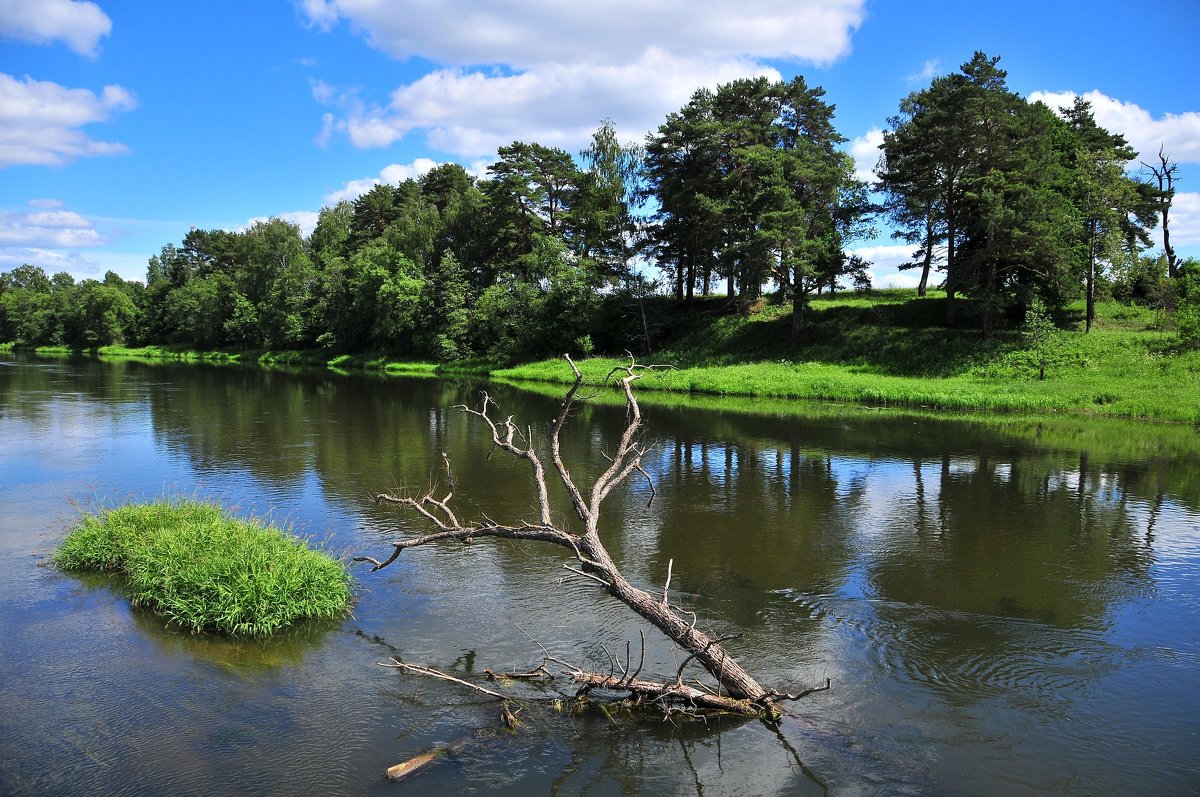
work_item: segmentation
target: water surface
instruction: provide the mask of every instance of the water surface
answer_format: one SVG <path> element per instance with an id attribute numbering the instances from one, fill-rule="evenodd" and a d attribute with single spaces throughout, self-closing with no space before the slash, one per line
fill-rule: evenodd
<path id="1" fill-rule="evenodd" d="M 1097 421 L 953 418 L 750 402 L 727 411 L 701 406 L 645 406 L 655 450 L 646 463 L 658 494 L 633 481 L 606 504 L 604 533 L 614 557 L 635 582 L 660 589 L 671 560 L 673 596 L 717 633 L 743 632 L 732 650 L 767 686 L 793 692 L 832 677 L 834 689 L 799 702 L 779 727 L 726 719 L 705 724 L 555 714 L 545 692 L 515 686 L 527 704 L 520 733 L 499 732 L 495 705 L 461 688 L 381 668 L 391 654 L 467 677 L 491 669 L 527 668 L 541 661 L 533 636 L 557 656 L 598 667 L 639 637 L 637 619 L 584 582 L 564 578 L 559 550 L 494 541 L 410 550 L 384 572 L 356 571 L 360 595 L 346 622 L 304 627 L 269 643 L 189 636 L 130 606 L 112 582 L 61 574 L 43 564 L 82 509 L 168 493 L 213 497 L 246 514 L 267 515 L 345 555 L 385 555 L 387 535 L 425 531 L 418 519 L 368 500 L 372 491 L 422 490 L 438 479 L 441 451 L 454 462 L 460 517 L 529 518 L 534 501 L 527 470 L 488 452 L 478 423 L 448 408 L 476 398 L 479 384 L 206 366 L 8 358 L 0 368 L 0 794 L 260 793 L 859 794 L 1197 793 L 1200 765 L 1200 447 L 1195 429 Z M 620 406 L 581 407 L 563 445 L 580 481 L 601 467 L 623 424 Z M 542 430 L 558 406 L 555 398 L 491 385 L 505 412 Z M 399 785 L 383 780 L 383 769 L 437 745 L 466 739 L 461 754 Z M 682 656 L 649 633 L 645 672 L 673 673 Z"/>

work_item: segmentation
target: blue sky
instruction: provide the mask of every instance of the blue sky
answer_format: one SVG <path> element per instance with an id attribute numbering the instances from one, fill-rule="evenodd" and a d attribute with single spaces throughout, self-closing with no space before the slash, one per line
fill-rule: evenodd
<path id="1" fill-rule="evenodd" d="M 359 194 L 378 181 L 396 182 L 444 161 L 458 161 L 481 175 L 499 146 L 520 139 L 579 151 L 603 118 L 613 118 L 623 139 L 641 139 L 695 90 L 747 75 L 804 76 L 838 106 L 836 121 L 865 175 L 876 159 L 880 132 L 903 96 L 964 63 L 978 49 L 1001 57 L 1012 90 L 1059 105 L 1082 93 L 1092 101 L 1101 124 L 1124 135 L 1151 161 L 1162 144 L 1180 167 L 1171 237 L 1183 256 L 1200 254 L 1200 51 L 1192 42 L 1200 26 L 1197 0 L 1146 0 L 1142 2 L 875 0 L 740 0 L 615 0 L 568 4 L 557 0 L 295 0 L 208 0 L 204 3 L 58 0 L 0 0 L 0 271 L 28 262 L 84 279 L 112 270 L 127 278 L 144 279 L 147 259 L 167 243 L 178 243 L 190 227 L 240 229 L 256 218 L 283 216 L 309 230 L 320 207 Z M 884 236 L 855 244 L 875 262 L 876 284 L 904 284 L 913 274 L 893 269 L 910 251 Z"/>

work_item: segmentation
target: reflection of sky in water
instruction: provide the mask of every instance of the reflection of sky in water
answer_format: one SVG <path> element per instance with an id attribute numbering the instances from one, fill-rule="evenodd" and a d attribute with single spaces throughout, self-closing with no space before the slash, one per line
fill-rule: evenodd
<path id="1" fill-rule="evenodd" d="M 701 415 L 683 443 L 664 433 L 648 465 L 660 493 L 646 511 L 648 492 L 637 480 L 610 502 L 623 558 L 631 578 L 660 588 L 667 559 L 675 558 L 675 586 L 699 583 L 702 593 L 678 595 L 721 624 L 733 618 L 749 632 L 744 654 L 783 688 L 811 685 L 830 673 L 836 692 L 805 704 L 789 731 L 804 760 L 840 791 L 918 791 L 960 782 L 1015 794 L 1067 784 L 1178 784 L 1188 742 L 1181 734 L 1200 703 L 1200 516 L 1174 497 L 1130 492 L 1123 462 L 1098 471 L 1069 456 L 1045 459 L 1020 451 L 975 458 L 968 442 L 913 463 L 892 447 L 840 446 L 836 436 L 806 449 L 805 434 L 782 423 L 743 437 L 709 433 Z M 493 718 L 494 710 L 441 685 L 378 674 L 388 650 L 352 633 L 378 634 L 418 662 L 462 668 L 470 653 L 484 666 L 528 665 L 531 645 L 514 627 L 518 622 L 566 658 L 593 656 L 638 635 L 638 623 L 583 582 L 561 582 L 560 557 L 539 547 L 485 543 L 411 551 L 383 574 L 357 573 L 364 592 L 347 626 L 261 658 L 168 634 L 112 594 L 33 566 L 58 540 L 80 502 L 180 493 L 215 497 L 240 511 L 296 523 L 296 532 L 353 553 L 386 554 L 380 530 L 425 531 L 402 513 L 370 506 L 367 489 L 428 484 L 431 450 L 452 450 L 460 478 L 516 518 L 530 506 L 528 471 L 483 461 L 484 448 L 466 446 L 459 417 L 424 404 L 403 418 L 404 393 L 388 385 L 321 378 L 314 389 L 280 374 L 243 408 L 236 397 L 255 394 L 258 377 L 210 375 L 179 383 L 151 369 L 88 393 L 52 367 L 53 389 L 0 402 L 0 599 L 0 632 L 11 643 L 0 659 L 28 696 L 0 707 L 29 713 L 39 739 L 77 773 L 89 754 L 103 762 L 98 778 L 164 737 L 156 784 L 189 772 L 197 785 L 231 782 L 220 770 L 244 767 L 243 790 L 272 791 L 258 775 L 272 757 L 280 794 L 315 771 L 356 793 L 379 788 L 378 768 Z M 418 793 L 487 785 L 488 770 L 506 769 L 514 792 L 550 790 L 535 769 L 628 772 L 642 790 L 678 791 L 679 745 L 638 732 L 609 740 L 609 725 L 564 720 L 563 734 L 536 730 L 418 783 Z M 752 724 L 720 738 L 706 730 L 685 744 L 704 783 L 733 792 L 787 793 L 811 785 L 768 731 Z M 997 589 L 970 551 L 1004 555 L 992 533 L 1010 514 L 1055 526 L 1030 540 L 1062 536 L 1067 556 L 1037 572 L 1062 579 L 1045 606 L 1035 583 Z M 1152 760 L 1171 776 L 1127 777 L 1139 760 L 1119 747 L 1130 732 L 1166 740 Z M 610 451 L 615 410 L 570 443 Z M 652 638 L 648 665 L 671 670 L 679 655 Z M 523 417 L 550 404 L 506 395 L 505 411 Z M 1002 498 L 1016 504 L 971 515 L 975 502 Z M 64 715 L 80 725 L 55 742 Z M 141 701 L 132 712 L 108 689 Z M 452 403 L 432 391 L 417 396 L 440 406 Z M 191 412 L 216 404 L 211 418 Z"/>

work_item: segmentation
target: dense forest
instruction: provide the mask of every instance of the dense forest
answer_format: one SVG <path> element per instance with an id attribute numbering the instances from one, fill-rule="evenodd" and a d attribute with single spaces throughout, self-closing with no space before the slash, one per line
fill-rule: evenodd
<path id="1" fill-rule="evenodd" d="M 870 289 L 868 263 L 846 252 L 848 244 L 874 235 L 873 222 L 884 218 L 915 250 L 911 267 L 919 269 L 922 296 L 936 271 L 945 291 L 945 324 L 955 326 L 962 302 L 970 302 L 985 337 L 1022 322 L 1029 306 L 1057 309 L 1083 298 L 1085 329 L 1091 329 L 1098 295 L 1177 310 L 1181 329 L 1197 322 L 1199 267 L 1175 257 L 1167 226 L 1177 168 L 1164 153 L 1145 181 L 1126 171 L 1135 153 L 1122 136 L 1099 127 L 1086 101 L 1056 111 L 1010 92 L 997 59 L 978 53 L 958 70 L 905 97 L 890 122 L 873 186 L 857 179 L 823 90 L 798 77 L 784 83 L 750 78 L 697 92 L 639 145 L 619 142 L 613 125 L 605 121 L 579 155 L 534 143 L 516 142 L 501 149 L 485 180 L 450 162 L 399 185 L 378 185 L 355 200 L 323 208 L 311 236 L 278 217 L 239 231 L 194 229 L 150 259 L 144 284 L 114 275 L 80 281 L 27 264 L 0 275 L 0 341 L 92 347 L 110 344 L 174 343 L 196 348 L 374 350 L 439 361 L 481 356 L 510 361 L 569 351 L 640 349 L 648 336 L 648 313 L 712 306 L 694 299 L 722 293 L 731 312 L 752 312 L 766 300 L 790 306 L 792 338 L 804 333 L 809 296 L 841 288 Z M 1163 254 L 1145 255 L 1161 218 Z"/>

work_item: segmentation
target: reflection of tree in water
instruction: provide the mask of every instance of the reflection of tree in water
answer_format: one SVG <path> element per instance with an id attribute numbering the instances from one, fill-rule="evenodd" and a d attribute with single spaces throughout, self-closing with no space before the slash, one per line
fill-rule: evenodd
<path id="1" fill-rule="evenodd" d="M 673 559 L 679 590 L 721 597 L 720 611 L 739 626 L 753 627 L 761 623 L 760 612 L 772 589 L 798 585 L 820 591 L 834 589 L 842 578 L 850 549 L 850 509 L 860 496 L 853 488 L 842 494 L 828 454 L 803 451 L 800 441 L 715 440 L 680 434 L 664 449 L 656 466 L 661 482 L 657 504 L 661 530 L 657 545 L 660 560 Z"/>
<path id="2" fill-rule="evenodd" d="M 1110 489 L 1120 475 L 1091 468 L 1086 453 L 1074 462 L 1053 454 L 1006 452 L 1001 459 L 985 449 L 970 460 L 945 454 L 939 462 L 920 466 L 914 491 L 900 499 L 911 503 L 913 523 L 891 523 L 867 560 L 874 594 L 873 616 L 863 620 L 882 658 L 913 679 L 955 696 L 974 700 L 994 690 L 1022 689 L 1044 696 L 1068 694 L 1095 676 L 1095 667 L 1112 666 L 1102 634 L 1112 609 L 1151 590 L 1152 550 L 1146 539 L 1145 521 Z"/>
<path id="3" fill-rule="evenodd" d="M 908 603 L 977 614 L 1016 617 L 1068 628 L 1100 629 L 1112 600 L 1128 599 L 1147 587 L 1151 553 L 1125 505 L 1108 500 L 1101 480 L 1055 457 L 1010 455 L 998 463 L 985 449 L 974 462 L 943 456 L 933 485 L 919 481 L 920 489 L 911 497 L 915 519 L 907 536 L 902 528 L 893 527 L 871 558 L 871 577 L 879 596 Z M 937 519 L 931 523 L 927 505 L 936 502 Z"/>
<path id="4" fill-rule="evenodd" d="M 61 409 L 52 407 L 53 402 L 73 401 L 86 402 L 86 419 L 90 424 L 111 423 L 124 419 L 132 407 L 145 399 L 143 379 L 144 366 L 133 362 L 98 363 L 92 360 L 75 358 L 33 359 L 22 357 L 15 360 L 7 360 L 0 367 L 0 417 L 16 418 L 49 430 L 60 421 Z"/>
<path id="5" fill-rule="evenodd" d="M 593 737 L 604 741 L 591 746 L 571 746 L 569 759 L 551 783 L 550 794 L 618 793 L 623 794 L 670 793 L 723 794 L 733 790 L 742 793 L 773 793 L 795 795 L 818 795 L 827 793 L 827 785 L 807 766 L 786 735 L 761 724 L 730 717 L 713 718 L 709 723 L 693 722 L 673 723 L 622 716 L 614 725 L 598 715 L 575 720 L 587 724 Z M 731 734 L 740 737 L 729 743 L 735 760 L 726 763 L 724 754 L 725 736 Z M 755 736 L 755 742 L 747 747 L 745 736 Z M 753 751 L 751 761 L 742 760 L 749 749 Z M 736 773 L 736 780 L 730 781 L 729 776 Z"/>
<path id="6" fill-rule="evenodd" d="M 893 418 L 787 419 L 654 408 L 648 410 L 650 433 L 660 441 L 652 467 L 659 493 L 651 510 L 644 507 L 646 493 L 635 484 L 621 497 L 606 530 L 618 560 L 650 551 L 640 576 L 651 584 L 665 579 L 666 561 L 674 559 L 674 589 L 722 601 L 712 609 L 742 627 L 758 627 L 775 588 L 833 595 L 845 581 L 850 560 L 863 554 L 878 596 L 908 604 L 1067 626 L 1100 627 L 1109 605 L 1147 588 L 1148 534 L 1165 495 L 1184 502 L 1199 483 L 1197 457 L 1127 460 L 1065 449 L 1066 431 L 1032 426 L 1036 446 L 1017 446 L 1011 428 L 974 421 L 901 422 Z M 440 478 L 438 453 L 450 455 L 467 516 L 481 511 L 507 521 L 528 517 L 533 500 L 525 472 L 498 457 L 489 461 L 478 424 L 450 408 L 475 399 L 477 385 L 431 380 L 394 380 L 190 365 L 170 368 L 100 363 L 83 367 L 86 393 L 109 401 L 148 395 L 154 430 L 167 446 L 186 454 L 199 470 L 240 468 L 272 484 L 297 487 L 314 473 L 330 499 L 377 528 L 390 528 L 402 521 L 390 510 L 365 502 L 368 491 L 398 487 L 420 490 Z M 886 538 L 858 550 L 856 519 L 869 495 L 871 480 L 839 472 L 838 460 L 870 462 L 912 462 L 907 503 L 897 509 Z M 623 421 L 619 407 L 584 406 L 563 439 L 565 455 L 583 481 L 613 447 Z M 496 387 L 503 409 L 541 434 L 558 403 L 554 399 Z M 49 387 L 56 377 L 33 368 L 22 378 Z M 500 546 L 497 563 L 529 555 Z"/>

